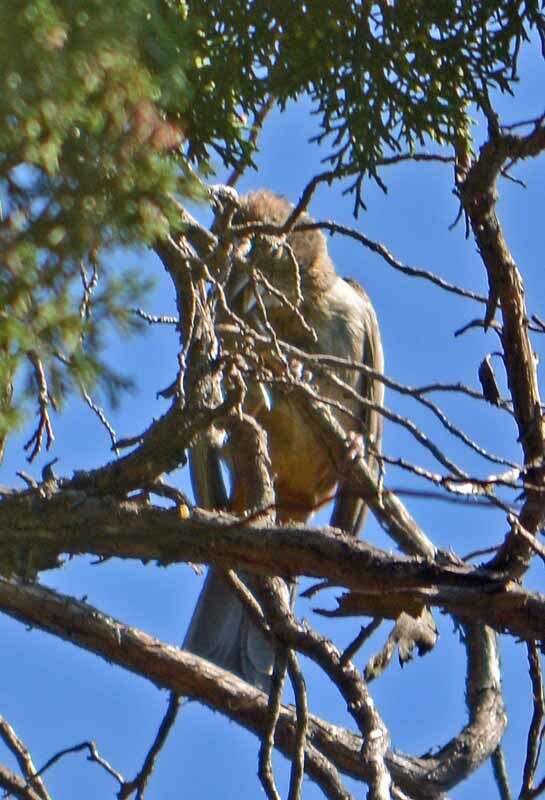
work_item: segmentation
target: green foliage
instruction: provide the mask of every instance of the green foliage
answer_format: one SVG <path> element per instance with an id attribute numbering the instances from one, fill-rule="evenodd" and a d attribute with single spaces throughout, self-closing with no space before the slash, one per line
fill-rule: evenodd
<path id="1" fill-rule="evenodd" d="M 100 265 L 100 252 L 119 244 L 148 244 L 177 225 L 178 213 L 171 199 L 177 195 L 198 197 L 201 190 L 189 164 L 210 171 L 210 155 L 219 155 L 226 165 L 251 161 L 253 145 L 246 135 L 253 116 L 272 94 L 281 106 L 305 93 L 312 98 L 317 114 L 317 140 L 329 143 L 328 163 L 340 175 L 353 175 L 357 206 L 366 174 L 380 181 L 378 170 L 383 155 L 429 142 L 463 145 L 468 131 L 467 110 L 472 103 L 486 109 L 488 89 L 510 90 L 516 75 L 518 53 L 533 27 L 545 41 L 545 26 L 539 0 L 481 0 L 407 0 L 304 2 L 289 0 L 86 0 L 4 0 L 0 5 L 0 324 L 0 440 L 14 420 L 12 386 L 19 365 L 36 357 L 42 362 L 53 398 L 59 403 L 69 390 L 102 378 L 114 400 L 125 381 L 102 362 L 105 323 L 130 326 L 127 310 L 145 288 L 134 275 L 129 279 L 101 265 L 99 289 L 81 277 L 82 266 Z"/>
<path id="2" fill-rule="evenodd" d="M 3 190 L 4 216 L 8 215 L 12 225 L 4 227 L 2 239 L 10 257 L 20 241 L 39 247 L 50 263 L 79 258 L 90 250 L 120 241 L 149 241 L 165 230 L 168 223 L 168 194 L 175 190 L 196 191 L 182 171 L 183 162 L 168 155 L 167 133 L 176 136 L 164 118 L 167 111 L 181 115 L 191 100 L 191 94 L 183 68 L 189 56 L 190 30 L 180 14 L 165 25 L 162 0 L 123 0 L 114 4 L 98 0 L 81 5 L 65 0 L 36 0 L 27 3 L 5 0 L 0 9 L 0 69 L 5 81 L 0 97 L 0 176 Z M 153 57 L 151 44 L 161 57 Z"/>
<path id="3" fill-rule="evenodd" d="M 192 95 L 185 73 L 186 64 L 193 61 L 191 42 L 194 37 L 187 22 L 183 4 L 158 0 L 120 0 L 116 3 L 94 0 L 83 4 L 65 0 L 4 0 L 0 6 L 0 208 L 0 374 L 12 376 L 31 350 L 42 362 L 54 400 L 58 403 L 74 384 L 89 386 L 98 376 L 114 391 L 125 384 L 100 358 L 106 322 L 128 326 L 127 306 L 135 304 L 145 287 L 134 274 L 127 280 L 102 267 L 99 291 L 94 293 L 92 313 L 81 307 L 82 287 L 79 270 L 86 261 L 98 262 L 100 251 L 118 244 L 148 243 L 167 231 L 178 216 L 171 198 L 175 192 L 197 197 L 199 189 L 179 148 L 181 121 Z M 14 417 L 10 394 L 0 409 L 0 429 L 8 427 Z"/>
<path id="4" fill-rule="evenodd" d="M 143 281 L 136 270 L 110 276 L 109 280 L 99 281 L 97 267 L 92 277 L 86 275 L 82 261 L 81 273 L 73 274 L 69 268 L 56 267 L 48 271 L 31 259 L 23 259 L 0 272 L 0 437 L 17 421 L 12 404 L 12 384 L 18 368 L 26 363 L 29 369 L 25 392 L 36 396 L 37 384 L 34 363 L 37 358 L 43 367 L 52 404 L 58 409 L 69 392 L 75 389 L 91 389 L 98 381 L 107 392 L 110 402 L 115 403 L 120 390 L 130 388 L 131 382 L 106 364 L 101 357 L 108 329 L 113 326 L 124 334 L 141 327 L 143 323 L 131 313 L 131 308 L 150 287 L 149 282 Z M 28 254 L 34 255 L 29 247 Z"/>
<path id="5" fill-rule="evenodd" d="M 189 0 L 189 15 L 198 21 L 203 33 L 205 62 L 194 81 L 196 96 L 206 103 L 206 86 L 214 86 L 207 109 L 211 120 L 216 115 L 252 114 L 269 92 L 282 104 L 306 92 L 313 99 L 321 128 L 315 139 L 330 142 L 329 163 L 338 173 L 378 177 L 378 166 L 386 151 L 398 151 L 428 141 L 453 144 L 466 133 L 468 104 L 486 107 L 486 94 L 490 87 L 509 92 L 516 75 L 518 52 L 533 27 L 545 38 L 545 24 L 539 1 L 487 0 L 384 0 L 375 3 L 352 0 L 333 0 L 329 3 L 257 0 L 211 3 L 206 0 Z M 353 186 L 360 192 L 360 179 Z"/>

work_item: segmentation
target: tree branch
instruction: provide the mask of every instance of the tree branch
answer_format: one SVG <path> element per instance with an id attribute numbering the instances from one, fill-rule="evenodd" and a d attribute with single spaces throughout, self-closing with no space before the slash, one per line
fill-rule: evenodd
<path id="1" fill-rule="evenodd" d="M 245 522 L 226 514 L 213 514 L 194 508 L 189 519 L 181 519 L 177 509 L 167 510 L 106 498 L 86 497 L 82 492 L 60 492 L 49 500 L 41 498 L 33 492 L 25 492 L 17 496 L 8 496 L 0 504 L 0 528 L 3 548 L 39 554 L 45 551 L 55 557 L 63 552 L 73 555 L 89 553 L 102 557 L 131 558 L 165 564 L 182 562 L 211 563 L 223 569 L 238 568 L 257 574 L 293 576 L 304 575 L 349 588 L 353 592 L 342 602 L 342 612 L 396 618 L 402 609 L 414 614 L 425 605 L 434 605 L 467 618 L 477 620 L 525 639 L 545 639 L 545 598 L 507 582 L 502 574 L 454 563 L 439 564 L 420 558 L 397 556 L 340 534 L 332 528 L 257 526 L 249 528 Z"/>
<path id="2" fill-rule="evenodd" d="M 544 475 L 545 431 L 543 423 L 535 357 L 528 333 L 523 280 L 506 242 L 495 209 L 498 196 L 496 184 L 499 173 L 507 160 L 516 160 L 537 155 L 545 149 L 545 127 L 539 122 L 528 136 L 517 136 L 513 134 L 495 135 L 484 145 L 477 160 L 466 172 L 461 183 L 461 198 L 487 272 L 490 292 L 485 323 L 492 321 L 498 302 L 501 308 L 502 320 L 501 340 L 504 352 L 504 362 L 527 473 L 532 483 L 540 487 L 545 485 Z M 531 556 L 531 547 L 512 531 L 491 563 L 492 567 L 509 568 L 514 577 L 521 576 L 527 567 Z M 526 489 L 526 501 L 520 513 L 520 524 L 533 535 L 542 527 L 545 516 L 545 496 L 541 490 Z"/>
<path id="3" fill-rule="evenodd" d="M 21 771 L 27 782 L 27 786 L 37 793 L 44 800 L 50 800 L 50 796 L 44 783 L 38 775 L 30 753 L 23 741 L 19 738 L 12 727 L 4 718 L 0 716 L 0 737 L 8 748 L 14 755 L 19 765 Z"/>
<path id="4" fill-rule="evenodd" d="M 267 695 L 233 675 L 190 653 L 162 643 L 144 632 L 126 625 L 87 604 L 37 585 L 23 585 L 0 579 L 0 609 L 27 625 L 39 628 L 92 652 L 153 682 L 156 686 L 196 699 L 242 725 L 261 737 L 268 723 Z M 387 752 L 386 763 L 396 784 L 410 795 L 434 799 L 464 777 L 494 749 L 502 730 L 503 709 L 498 688 L 488 676 L 497 672 L 493 635 L 488 633 L 484 649 L 477 633 L 467 640 L 470 652 L 468 676 L 468 694 L 471 704 L 470 722 L 459 734 L 432 757 L 414 758 L 397 751 Z M 350 796 L 338 783 L 337 769 L 366 782 L 370 777 L 367 766 L 361 757 L 362 738 L 313 715 L 309 715 L 307 723 L 307 745 L 305 753 L 305 770 L 324 790 L 326 796 L 342 800 L 350 800 Z M 280 706 L 274 745 L 289 758 L 298 751 L 297 714 L 292 707 Z M 33 792 L 19 795 L 24 800 L 42 800 Z M 479 741 L 479 748 L 471 744 Z"/>

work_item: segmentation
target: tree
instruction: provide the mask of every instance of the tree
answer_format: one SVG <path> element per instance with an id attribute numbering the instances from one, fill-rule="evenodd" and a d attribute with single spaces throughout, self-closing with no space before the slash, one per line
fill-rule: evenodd
<path id="1" fill-rule="evenodd" d="M 540 661 L 544 605 L 535 585 L 543 515 L 543 430 L 536 358 L 544 325 L 539 314 L 539 272 L 523 240 L 536 232 L 540 161 L 545 139 L 539 89 L 532 93 L 533 72 L 542 69 L 544 22 L 537 2 L 331 4 L 124 2 L 111 6 L 96 0 L 83 14 L 70 3 L 43 1 L 3 6 L 1 137 L 2 256 L 0 329 L 2 434 L 8 438 L 4 482 L 18 469 L 26 486 L 1 490 L 0 606 L 6 615 L 58 637 L 53 643 L 4 620 L 7 656 L 19 670 L 0 730 L 12 758 L 0 772 L 2 787 L 23 798 L 62 794 L 71 777 L 68 759 L 32 778 L 36 768 L 15 730 L 29 743 L 38 768 L 82 738 L 98 741 L 81 747 L 104 767 L 90 790 L 142 796 L 156 753 L 160 797 L 180 792 L 179 762 L 192 748 L 176 734 L 202 719 L 190 703 L 171 732 L 179 694 L 197 699 L 259 735 L 259 772 L 269 797 L 275 796 L 274 775 L 290 785 L 290 795 L 347 797 L 350 780 L 365 781 L 370 797 L 439 797 L 491 759 L 500 797 L 510 797 L 502 742 L 506 721 L 495 632 L 505 633 L 507 706 L 518 732 L 534 704 L 529 728 L 505 744 L 512 778 L 524 798 L 539 795 L 538 758 L 544 708 Z M 213 300 L 231 240 L 229 214 L 209 229 L 205 205 L 230 202 L 203 183 L 214 166 L 223 182 L 286 188 L 297 203 L 288 225 L 296 227 L 312 198 L 314 216 L 331 238 L 335 262 L 366 285 L 379 311 L 386 349 L 384 474 L 378 483 L 359 460 L 348 478 L 373 512 L 362 542 L 348 540 L 323 527 L 283 528 L 267 518 L 274 505 L 240 523 L 224 513 L 193 508 L 183 465 L 186 452 L 214 422 L 232 426 L 244 366 L 214 360 Z M 149 562 L 162 566 L 192 562 L 255 570 L 261 576 L 260 614 L 278 643 L 277 681 L 270 697 L 165 642 L 180 642 L 185 584 L 198 582 L 185 567 L 157 571 Z M 99 666 L 61 639 L 101 656 L 175 694 L 155 743 L 150 709 L 164 698 L 127 678 L 137 731 L 126 750 L 90 730 L 100 713 L 95 692 L 107 685 L 106 723 L 125 737 L 124 714 L 114 697 L 121 674 Z M 312 381 L 291 382 L 321 427 L 328 448 L 342 459 L 348 444 L 312 391 Z M 294 614 L 279 605 L 279 576 L 302 575 L 325 586 Z M 424 650 L 422 612 L 431 607 L 442 635 L 432 652 L 399 672 L 391 658 L 406 658 L 413 639 Z M 37 678 L 18 653 L 50 667 L 31 704 L 23 704 Z M 206 764 L 222 760 L 209 742 L 221 733 L 217 717 L 206 720 Z M 320 147 L 296 151 L 291 126 L 302 126 Z M 100 444 L 91 413 L 107 428 L 116 453 L 112 461 Z M 53 696 L 57 672 L 66 692 L 74 682 L 74 710 Z M 24 441 L 29 462 L 44 465 L 38 481 L 21 470 Z M 295 708 L 280 704 L 286 670 L 293 686 Z M 93 555 L 100 569 L 77 558 L 56 570 L 61 556 Z M 124 333 L 149 322 L 150 334 L 125 342 Z M 272 743 L 292 761 L 271 769 Z M 49 732 L 46 744 L 34 733 L 43 711 Z M 325 367 L 310 354 L 296 354 L 311 371 Z M 299 623 L 316 603 L 330 614 Z M 107 417 L 99 392 L 120 403 Z M 490 780 L 478 773 L 467 792 L 482 784 L 490 796 Z M 509 710 L 511 674 L 520 705 Z M 24 414 L 29 397 L 38 405 L 37 419 Z M 449 234 L 445 214 L 458 212 L 458 224 Z M 130 377 L 142 387 L 135 397 L 126 394 Z M 411 267 L 424 253 L 434 268 Z M 251 346 L 272 348 L 266 333 Z M 299 785 L 304 770 L 318 786 Z M 287 231 L 261 228 L 273 240 Z M 462 707 L 465 672 L 469 716 Z M 431 710 L 423 732 L 420 707 Z M 417 759 L 416 752 L 450 743 Z M 407 263 L 392 253 L 406 247 Z M 65 398 L 66 414 L 52 417 Z M 127 435 L 118 438 L 108 418 Z M 391 553 L 391 539 L 406 555 Z M 139 262 L 127 278 L 125 264 Z"/>

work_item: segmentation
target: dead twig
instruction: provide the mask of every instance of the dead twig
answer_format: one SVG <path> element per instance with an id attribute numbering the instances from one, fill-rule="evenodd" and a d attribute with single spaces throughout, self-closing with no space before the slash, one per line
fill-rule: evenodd
<path id="1" fill-rule="evenodd" d="M 378 617 L 365 626 L 361 626 L 360 631 L 351 643 L 346 647 L 341 656 L 341 664 L 346 665 L 379 627 L 382 623 L 382 618 Z"/>
<path id="2" fill-rule="evenodd" d="M 305 768 L 305 752 L 307 744 L 307 737 L 309 717 L 308 697 L 304 677 L 299 665 L 297 657 L 293 650 L 288 650 L 288 672 L 295 696 L 297 723 L 295 744 L 290 775 L 290 781 L 287 800 L 299 800 L 303 783 Z"/>
<path id="3" fill-rule="evenodd" d="M 49 393 L 45 371 L 41 360 L 36 352 L 32 350 L 27 352 L 27 357 L 33 368 L 35 378 L 38 390 L 38 424 L 33 434 L 24 445 L 24 451 L 30 450 L 27 460 L 30 464 L 42 449 L 44 434 L 46 450 L 49 450 L 55 438 L 49 414 L 49 407 L 54 404 Z"/>
<path id="4" fill-rule="evenodd" d="M 118 794 L 119 800 L 125 800 L 134 792 L 136 792 L 136 800 L 143 800 L 146 787 L 150 777 L 155 767 L 156 761 L 174 725 L 183 700 L 180 696 L 173 692 L 170 695 L 167 709 L 158 729 L 155 739 L 146 756 L 140 770 L 134 779 L 124 783 Z"/>
<path id="5" fill-rule="evenodd" d="M 536 641 L 526 643 L 527 650 L 530 680 L 532 688 L 533 706 L 533 711 L 527 739 L 526 756 L 523 773 L 520 797 L 524 800 L 536 795 L 532 795 L 534 781 L 542 745 L 544 732 L 543 725 L 545 717 L 545 699 L 540 650 Z"/>
<path id="6" fill-rule="evenodd" d="M 491 759 L 493 772 L 496 784 L 499 792 L 500 800 L 512 800 L 512 795 L 510 789 L 506 763 L 502 748 L 498 746 L 493 753 Z"/>
<path id="7" fill-rule="evenodd" d="M 67 755 L 81 752 L 87 749 L 88 753 L 87 760 L 98 764 L 110 775 L 116 780 L 121 787 L 125 784 L 123 776 L 104 759 L 98 752 L 95 742 L 91 741 L 86 741 L 76 745 L 63 749 L 51 757 L 37 772 L 35 776 L 41 776 L 55 764 Z"/>
<path id="8" fill-rule="evenodd" d="M 155 325 L 155 324 L 175 326 L 179 324 L 179 318 L 171 315 L 157 315 L 151 314 L 138 307 L 133 307 L 129 311 L 145 321 L 150 325 Z"/>
<path id="9" fill-rule="evenodd" d="M 274 741 L 275 731 L 280 713 L 282 693 L 285 681 L 287 669 L 287 652 L 285 648 L 280 646 L 275 649 L 275 660 L 269 695 L 267 714 L 267 725 L 262 737 L 258 761 L 258 774 L 268 800 L 281 800 L 275 781 L 272 763 L 272 754 L 274 747 Z"/>
<path id="10" fill-rule="evenodd" d="M 106 430 L 111 440 L 112 448 L 115 452 L 117 456 L 119 453 L 119 448 L 117 442 L 117 436 L 115 431 L 108 420 L 103 409 L 94 402 L 85 388 L 81 387 L 82 396 L 86 404 L 97 417 L 102 425 Z"/>

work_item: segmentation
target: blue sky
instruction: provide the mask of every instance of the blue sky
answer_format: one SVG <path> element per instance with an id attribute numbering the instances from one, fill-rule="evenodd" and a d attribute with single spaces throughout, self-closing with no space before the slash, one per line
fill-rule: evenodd
<path id="1" fill-rule="evenodd" d="M 56 639 L 0 616 L 3 674 L 0 711 L 28 744 L 38 766 L 58 750 L 86 739 L 94 739 L 103 755 L 129 778 L 139 767 L 166 706 L 167 695 L 142 680 Z M 461 382 L 478 387 L 477 370 L 483 356 L 497 348 L 496 334 L 474 330 L 456 339 L 453 332 L 482 312 L 471 300 L 453 297 L 422 281 L 400 275 L 360 245 L 335 237 L 329 247 L 339 273 L 360 280 L 371 296 L 381 323 L 388 375 L 416 386 L 434 381 Z M 466 239 L 463 222 L 448 230 L 458 211 L 450 165 L 393 166 L 384 172 L 388 195 L 370 184 L 366 191 L 367 211 L 352 219 L 352 197 L 342 197 L 342 185 L 319 189 L 310 208 L 314 218 L 341 221 L 384 243 L 404 263 L 427 268 L 461 285 L 486 294 L 486 275 L 471 238 Z M 393 746 L 418 755 L 445 742 L 464 725 L 464 651 L 451 619 L 437 614 L 441 637 L 433 653 L 401 669 L 396 662 L 372 687 L 373 696 L 392 733 Z M 148 798 L 257 798 L 264 796 L 256 775 L 257 739 L 224 718 L 193 703 L 185 707 L 158 764 Z M 185 565 L 168 568 L 114 561 L 96 567 L 81 557 L 42 577 L 45 584 L 88 601 L 103 610 L 174 644 L 181 641 L 202 581 Z M 262 137 L 258 172 L 247 173 L 239 190 L 266 186 L 296 201 L 305 183 L 319 170 L 324 151 L 306 142 L 317 130 L 306 101 L 270 117 Z M 110 359 L 137 377 L 137 390 L 110 416 L 120 437 L 141 431 L 167 407 L 155 394 L 172 381 L 176 368 L 176 336 L 173 328 L 155 328 L 138 338 L 110 342 Z M 517 165 L 512 173 L 527 182 L 527 189 L 503 180 L 499 209 L 508 242 L 525 278 L 529 310 L 545 317 L 545 273 L 542 267 L 544 160 Z M 501 542 L 507 526 L 501 513 L 407 497 L 408 507 L 435 544 L 462 553 Z M 58 455 L 57 473 L 68 476 L 73 469 L 100 465 L 110 457 L 108 435 L 81 402 L 72 400 L 63 414 L 54 420 L 57 439 L 52 451 L 29 469 L 37 477 L 42 464 Z M 514 790 L 519 788 L 531 699 L 524 646 L 507 637 L 502 642 L 505 696 L 510 720 L 504 743 Z M 455 421 L 483 446 L 509 459 L 520 460 L 514 424 L 507 414 L 471 401 L 442 395 L 434 397 Z M 114 796 L 116 788 L 110 778 L 80 755 L 70 755 L 46 775 L 53 796 L 90 798 Z M 521 85 L 516 99 L 502 96 L 497 104 L 506 123 L 542 113 L 544 68 L 537 47 L 523 56 Z M 465 468 L 483 476 L 501 470 L 474 455 L 446 434 L 417 405 L 388 392 L 387 406 L 413 419 Z M 121 251 L 112 255 L 111 265 L 138 265 L 157 280 L 143 306 L 153 314 L 175 312 L 169 281 L 154 256 L 144 251 Z M 312 711 L 336 722 L 350 724 L 340 699 L 313 666 L 304 662 Z M 384 451 L 437 470 L 431 458 L 398 426 L 386 423 Z M 495 796 L 490 766 L 486 765 L 450 795 L 458 799 Z M 24 467 L 20 445 L 33 427 L 30 419 L 27 430 L 12 440 L 0 472 L 0 483 L 13 483 L 15 470 Z M 315 624 L 342 646 L 358 632 L 361 620 L 326 621 L 313 617 Z M 382 643 L 390 627 L 386 624 L 356 659 L 361 666 Z M 363 536 L 387 548 L 394 547 L 370 517 Z M 411 477 L 391 469 L 386 482 L 391 487 L 413 487 Z M 536 562 L 528 576 L 528 585 L 539 590 L 543 582 L 543 566 Z M 283 758 L 276 758 L 278 781 L 285 789 L 288 772 Z M 298 613 L 312 619 L 312 602 L 300 601 Z M 319 789 L 306 782 L 304 800 L 320 797 Z M 319 598 L 317 605 L 332 605 L 334 594 Z M 543 343 L 538 337 L 533 343 L 543 363 Z M 188 489 L 186 472 L 174 477 Z M 483 131 L 476 122 L 475 137 L 479 144 Z M 9 755 L 0 758 L 13 767 Z"/>

